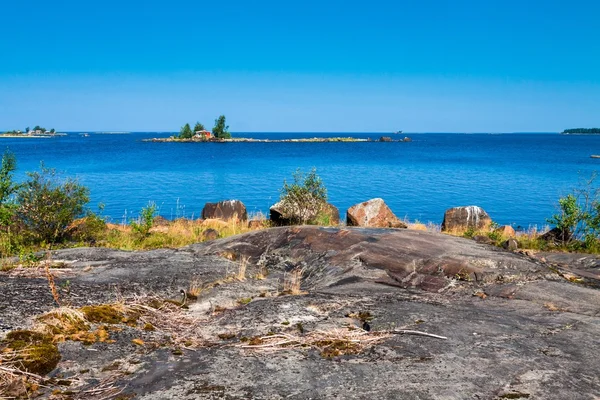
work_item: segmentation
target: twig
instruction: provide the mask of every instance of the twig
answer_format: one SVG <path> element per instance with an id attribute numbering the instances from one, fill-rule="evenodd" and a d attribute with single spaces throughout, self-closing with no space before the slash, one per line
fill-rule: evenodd
<path id="1" fill-rule="evenodd" d="M 398 334 L 403 334 L 414 335 L 430 337 L 446 340 L 448 339 L 447 337 L 433 334 L 425 332 L 412 330 L 390 330 L 389 333 Z"/>

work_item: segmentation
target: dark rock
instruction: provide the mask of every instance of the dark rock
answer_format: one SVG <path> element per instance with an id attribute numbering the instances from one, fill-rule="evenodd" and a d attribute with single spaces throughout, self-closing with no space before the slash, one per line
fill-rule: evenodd
<path id="1" fill-rule="evenodd" d="M 225 201 L 221 201 L 217 203 L 206 203 L 202 211 L 202 219 L 217 219 L 228 220 L 237 219 L 243 221 L 247 221 L 247 213 L 245 205 L 240 200 L 229 200 Z"/>
<path id="2" fill-rule="evenodd" d="M 490 225 L 492 221 L 488 214 L 481 208 L 477 206 L 465 206 L 463 207 L 457 207 L 446 210 L 442 226 L 442 231 L 458 231 L 456 232 L 464 231 L 470 228 L 478 230 L 481 229 L 487 229 Z"/>
<path id="3" fill-rule="evenodd" d="M 516 239 L 512 238 L 510 238 L 502 243 L 502 247 L 510 251 L 513 251 L 518 249 L 518 242 Z"/>
<path id="4" fill-rule="evenodd" d="M 493 244 L 493 240 L 488 236 L 486 235 L 477 235 L 473 237 L 473 240 L 481 244 L 489 244 L 489 245 Z"/>
<path id="5" fill-rule="evenodd" d="M 559 246 L 568 242 L 572 239 L 572 234 L 567 230 L 563 230 L 556 227 L 541 235 L 540 238 L 541 239 L 548 242 L 553 244 Z"/>
<path id="6" fill-rule="evenodd" d="M 379 142 L 391 142 L 393 141 L 391 137 L 382 136 L 384 137 L 380 137 Z"/>
<path id="7" fill-rule="evenodd" d="M 347 225 L 350 226 L 370 227 L 389 228 L 407 228 L 407 225 L 405 224 L 397 218 L 381 198 L 376 198 L 353 206 L 347 210 Z"/>
<path id="8" fill-rule="evenodd" d="M 208 241 L 218 239 L 220 235 L 218 231 L 214 229 L 210 228 L 202 232 L 202 237 L 203 241 Z"/>

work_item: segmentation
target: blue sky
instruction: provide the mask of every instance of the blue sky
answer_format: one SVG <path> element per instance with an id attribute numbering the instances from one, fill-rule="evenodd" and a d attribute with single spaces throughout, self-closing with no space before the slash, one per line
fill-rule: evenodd
<path id="1" fill-rule="evenodd" d="M 199 120 L 209 126 L 217 115 L 225 113 L 232 131 L 268 131 L 387 132 L 400 129 L 412 132 L 481 132 L 556 131 L 575 126 L 600 126 L 600 32 L 597 27 L 600 1 L 512 1 L 305 1 L 219 2 L 189 1 L 54 1 L 5 2 L 2 7 L 4 25 L 0 48 L 0 129 L 20 129 L 37 124 L 62 130 L 177 130 L 184 123 Z"/>

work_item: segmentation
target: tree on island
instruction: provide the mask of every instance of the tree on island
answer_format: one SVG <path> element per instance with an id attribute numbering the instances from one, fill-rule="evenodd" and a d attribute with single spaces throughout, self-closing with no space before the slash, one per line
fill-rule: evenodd
<path id="1" fill-rule="evenodd" d="M 566 129 L 561 133 L 566 134 L 600 134 L 600 128 L 574 128 L 570 129 Z"/>
<path id="2" fill-rule="evenodd" d="M 29 133 L 30 129 L 30 127 L 26 127 L 25 132 L 28 133 Z"/>
<path id="3" fill-rule="evenodd" d="M 189 123 L 187 123 L 181 128 L 179 138 L 184 139 L 188 139 L 192 138 L 193 134 Z"/>
<path id="4" fill-rule="evenodd" d="M 214 137 L 222 139 L 227 139 L 231 138 L 231 134 L 228 132 L 229 126 L 226 125 L 226 119 L 224 115 L 220 115 L 215 121 L 215 125 L 212 131 Z"/>
<path id="5" fill-rule="evenodd" d="M 205 130 L 205 126 L 201 123 L 197 121 L 194 127 L 194 133 L 196 132 Z"/>
<path id="6" fill-rule="evenodd" d="M 54 134 L 55 133 L 55 129 L 53 127 L 50 131 L 51 134 Z"/>

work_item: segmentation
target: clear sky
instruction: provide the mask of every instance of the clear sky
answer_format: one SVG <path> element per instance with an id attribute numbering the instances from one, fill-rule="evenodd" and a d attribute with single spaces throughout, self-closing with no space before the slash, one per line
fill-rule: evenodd
<path id="1" fill-rule="evenodd" d="M 2 1 L 2 37 L 0 41 L 0 129 L 20 129 L 37 124 L 62 130 L 92 130 L 175 131 L 186 122 L 201 121 L 210 127 L 218 114 L 225 114 L 232 131 L 390 132 L 399 129 L 410 132 L 479 132 L 558 131 L 566 128 L 600 126 L 600 0 L 525 0 L 297 1 L 113 1 L 54 0 Z"/>

